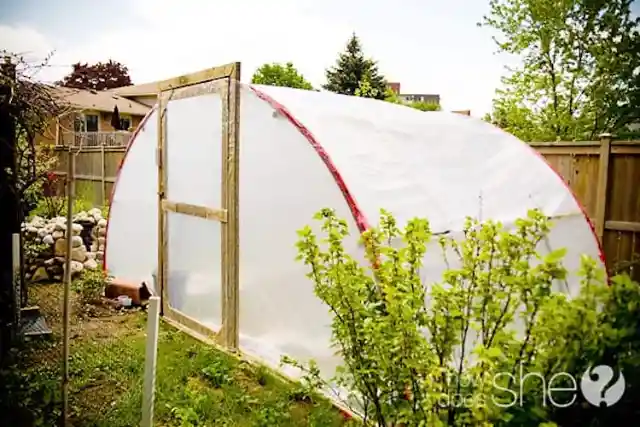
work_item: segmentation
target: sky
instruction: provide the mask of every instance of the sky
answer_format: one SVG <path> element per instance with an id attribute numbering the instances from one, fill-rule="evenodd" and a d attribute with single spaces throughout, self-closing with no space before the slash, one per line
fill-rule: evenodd
<path id="1" fill-rule="evenodd" d="M 242 62 L 242 81 L 249 81 L 256 68 L 267 62 L 292 62 L 304 76 L 316 86 L 324 83 L 325 69 L 333 65 L 353 31 L 360 37 L 366 55 L 378 61 L 379 68 L 388 81 L 401 83 L 401 93 L 434 93 L 440 95 L 443 110 L 470 109 L 473 116 L 481 116 L 490 111 L 492 98 L 507 64 L 514 65 L 514 59 L 496 53 L 491 30 L 476 25 L 488 11 L 489 0 L 324 0 L 320 2 L 300 0 L 111 0 L 103 2 L 81 0 L 0 0 L 0 49 L 23 53 L 28 60 L 40 60 L 53 50 L 50 66 L 37 76 L 44 81 L 55 81 L 69 72 L 72 63 L 117 60 L 127 65 L 134 84 L 162 79 L 236 61 Z"/>

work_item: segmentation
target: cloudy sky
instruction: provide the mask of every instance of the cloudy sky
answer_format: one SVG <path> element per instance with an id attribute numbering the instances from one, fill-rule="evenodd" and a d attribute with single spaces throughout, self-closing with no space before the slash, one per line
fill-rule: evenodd
<path id="1" fill-rule="evenodd" d="M 380 69 L 389 81 L 401 82 L 403 93 L 440 93 L 444 109 L 471 109 L 474 116 L 480 116 L 490 109 L 492 97 L 507 63 L 513 59 L 496 54 L 490 31 L 475 25 L 488 10 L 488 0 L 328 0 L 320 1 L 290 0 L 111 0 L 104 2 L 81 0 L 0 0 L 0 48 L 23 53 L 30 59 L 43 58 L 48 52 L 55 51 L 50 67 L 39 75 L 42 80 L 54 81 L 68 72 L 72 63 L 114 59 L 128 66 L 134 83 L 144 83 L 235 61 L 242 61 L 244 81 L 248 81 L 254 70 L 263 63 L 292 61 L 311 82 L 318 85 L 324 82 L 324 70 L 333 63 L 353 31 L 361 38 L 366 54 L 378 60 Z"/>

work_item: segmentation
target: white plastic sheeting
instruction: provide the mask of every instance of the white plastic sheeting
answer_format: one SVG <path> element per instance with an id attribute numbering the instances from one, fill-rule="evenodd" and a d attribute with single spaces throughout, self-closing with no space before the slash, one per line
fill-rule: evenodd
<path id="1" fill-rule="evenodd" d="M 561 179 L 537 154 L 516 138 L 480 120 L 450 113 L 427 113 L 390 103 L 326 93 L 273 87 L 243 85 L 241 90 L 240 167 L 240 328 L 242 349 L 276 366 L 282 353 L 301 360 L 315 358 L 324 375 L 330 376 L 340 361 L 330 346 L 330 318 L 327 308 L 316 298 L 305 267 L 295 260 L 296 230 L 311 222 L 312 215 L 323 207 L 335 208 L 339 216 L 348 220 L 353 234 L 345 244 L 351 253 L 362 259 L 356 223 L 342 190 L 310 139 L 324 149 L 364 218 L 375 225 L 381 207 L 391 211 L 401 224 L 414 216 L 429 218 L 433 230 L 459 234 L 466 216 L 490 218 L 509 224 L 532 208 L 540 208 L 549 216 L 558 217 L 549 239 L 540 246 L 542 251 L 563 247 L 569 248 L 565 266 L 575 271 L 581 254 L 600 257 L 599 245 L 578 203 Z M 131 143 L 113 195 L 107 238 L 107 267 L 111 274 L 124 279 L 149 282 L 157 261 L 157 171 L 155 161 L 158 122 L 153 111 Z M 220 104 L 210 95 L 168 103 L 169 200 L 218 207 L 220 180 Z M 220 324 L 219 223 L 172 213 L 169 218 L 169 284 L 171 305 L 217 330 Z M 439 247 L 428 250 L 422 275 L 426 285 L 438 280 L 444 267 Z M 574 294 L 578 284 L 574 275 L 566 283 L 558 284 L 559 289 Z"/>

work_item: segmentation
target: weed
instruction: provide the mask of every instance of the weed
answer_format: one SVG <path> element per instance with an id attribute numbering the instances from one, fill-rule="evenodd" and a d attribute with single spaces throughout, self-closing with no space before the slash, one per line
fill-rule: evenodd
<path id="1" fill-rule="evenodd" d="M 231 368 L 227 362 L 221 359 L 217 359 L 210 365 L 202 369 L 201 373 L 204 378 L 208 381 L 208 383 L 214 387 L 219 388 L 230 383 L 231 381 Z"/>
<path id="2" fill-rule="evenodd" d="M 73 283 L 73 289 L 79 293 L 82 302 L 89 303 L 96 301 L 104 294 L 104 290 L 109 276 L 101 269 L 90 270 L 86 268 L 82 273 Z"/>

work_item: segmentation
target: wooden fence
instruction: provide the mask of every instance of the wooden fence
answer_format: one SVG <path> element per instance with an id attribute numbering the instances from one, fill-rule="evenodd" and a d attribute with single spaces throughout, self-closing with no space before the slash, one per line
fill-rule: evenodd
<path id="1" fill-rule="evenodd" d="M 539 143 L 530 143 L 567 182 L 583 205 L 594 224 L 603 245 L 609 267 L 616 271 L 628 271 L 636 280 L 640 280 L 640 141 L 615 141 L 605 134 L 600 141 Z M 108 203 L 117 172 L 125 151 L 125 147 L 84 147 L 76 156 L 77 195 L 90 200 L 98 207 Z M 65 147 L 58 150 L 59 161 L 56 172 L 63 177 L 66 173 L 68 152 Z"/>
<path id="2" fill-rule="evenodd" d="M 530 143 L 565 180 L 582 203 L 593 223 L 603 246 L 609 268 L 614 272 L 627 271 L 635 280 L 640 280 L 640 141 L 614 141 L 610 135 L 603 135 L 599 141 L 575 142 Z"/>
<path id="3" fill-rule="evenodd" d="M 125 146 L 115 147 L 102 147 L 84 147 L 78 152 L 76 148 L 72 155 L 75 155 L 75 166 L 76 192 L 77 198 L 87 200 L 95 206 L 104 206 L 108 204 L 117 172 L 126 150 Z M 56 148 L 58 163 L 54 173 L 60 176 L 66 176 L 69 152 L 67 147 Z"/>

